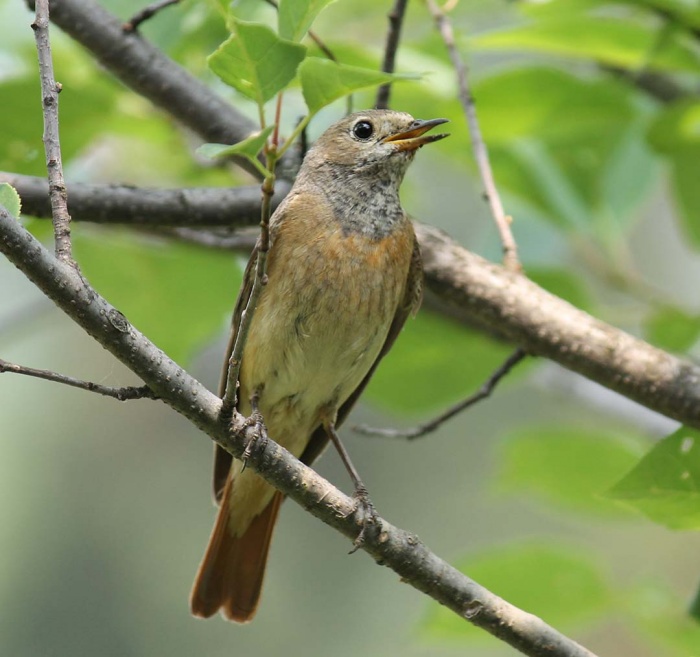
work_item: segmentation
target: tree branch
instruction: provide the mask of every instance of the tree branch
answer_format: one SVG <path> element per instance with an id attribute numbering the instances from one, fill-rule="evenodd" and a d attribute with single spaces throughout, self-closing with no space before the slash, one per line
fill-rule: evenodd
<path id="1" fill-rule="evenodd" d="M 14 373 L 42 379 L 81 389 L 114 398 L 120 401 L 139 399 L 157 399 L 156 395 L 146 386 L 138 386 L 112 387 L 78 379 L 52 371 L 33 368 L 16 364 L 0 359 L 0 373 Z"/>
<path id="2" fill-rule="evenodd" d="M 58 112 L 58 97 L 62 86 L 55 81 L 49 35 L 49 0 L 37 0 L 35 19 L 31 26 L 34 31 L 38 57 L 42 99 L 43 121 L 43 141 L 45 149 L 49 193 L 54 231 L 55 251 L 57 258 L 66 262 L 72 263 L 72 248 L 70 232 L 70 217 L 68 213 L 65 183 L 63 175 L 59 133 Z"/>
<path id="3" fill-rule="evenodd" d="M 389 27 L 386 40 L 382 71 L 389 73 L 393 73 L 395 69 L 395 62 L 396 54 L 400 40 L 401 30 L 408 0 L 396 0 L 394 5 L 391 11 L 388 15 Z M 379 87 L 377 94 L 375 105 L 376 109 L 387 109 L 389 106 L 391 90 L 391 83 L 387 83 Z"/>
<path id="4" fill-rule="evenodd" d="M 118 223 L 148 227 L 157 226 L 183 226 L 188 227 L 217 226 L 240 227 L 253 225 L 260 220 L 261 204 L 260 185 L 231 188 L 185 188 L 171 189 L 137 188 L 132 186 L 71 183 L 69 187 L 70 195 L 70 208 L 75 220 L 103 223 Z M 42 178 L 5 172 L 0 172 L 0 182 L 8 182 L 17 190 L 22 200 L 22 213 L 38 217 L 51 217 L 51 207 L 48 194 L 48 184 Z M 275 195 L 272 201 L 274 208 L 284 198 L 291 186 L 289 182 L 277 180 L 275 187 Z"/>
<path id="5" fill-rule="evenodd" d="M 74 269 L 55 258 L 0 206 L 0 251 L 68 315 L 145 382 L 154 393 L 235 456 L 241 457 L 247 444 L 245 435 L 233 435 L 221 419 L 222 401 L 169 358 L 128 322 L 126 318 L 93 290 Z M 547 625 L 540 619 L 517 608 L 496 596 L 452 567 L 434 554 L 413 535 L 378 518 L 374 530 L 369 532 L 362 548 L 378 562 L 391 568 L 405 581 L 522 652 L 533 657 L 595 657 L 592 653 Z M 355 502 L 271 440 L 257 441 L 247 460 L 248 466 L 314 515 L 353 540 L 358 533 L 362 519 Z"/>
<path id="6" fill-rule="evenodd" d="M 467 69 L 457 49 L 451 24 L 444 13 L 433 0 L 425 1 L 448 51 L 451 61 L 456 73 L 460 100 L 466 117 L 474 155 L 485 190 L 485 196 L 488 203 L 501 240 L 503 253 L 503 262 L 506 268 L 516 271 L 520 270 L 516 244 L 510 228 L 511 218 L 506 215 L 495 183 L 487 149 L 481 131 L 477 117 L 474 100 L 468 80 Z"/>
<path id="7" fill-rule="evenodd" d="M 391 438 L 399 438 L 411 440 L 419 438 L 433 432 L 450 419 L 478 402 L 489 397 L 499 382 L 520 362 L 528 355 L 519 347 L 498 367 L 484 383 L 477 392 L 455 404 L 431 420 L 409 429 L 384 428 L 371 427 L 366 425 L 360 425 L 353 427 L 356 432 L 366 435 L 373 435 Z"/>
<path id="8" fill-rule="evenodd" d="M 539 287 L 522 275 L 491 263 L 463 248 L 442 232 L 414 221 L 423 257 L 427 288 L 444 306 L 443 312 L 451 312 L 463 322 L 518 345 L 531 355 L 546 357 L 649 408 L 686 424 L 700 428 L 700 367 L 671 355 L 593 317 Z M 203 225 L 228 225 L 230 217 L 242 217 L 235 203 L 227 207 L 227 199 L 234 199 L 239 190 L 213 189 L 190 190 L 201 203 L 197 219 Z M 120 198 L 144 208 L 139 189 L 102 186 L 84 186 L 104 203 L 110 222 L 118 222 L 122 212 L 128 217 L 129 208 L 121 205 Z M 158 190 L 159 216 L 170 225 L 187 225 L 190 211 L 176 190 Z M 69 184 L 73 220 L 92 220 L 90 215 L 83 216 L 80 194 Z M 253 189 L 258 194 L 256 215 L 248 217 L 251 225 L 260 217 L 259 187 L 244 188 L 246 197 Z M 0 175 L 0 180 L 19 181 L 18 188 L 22 196 L 22 182 L 40 180 Z M 205 239 L 211 244 L 213 236 L 209 233 Z M 241 246 L 236 239 L 232 248 Z M 146 190 L 147 197 L 156 190 Z"/>
<path id="9" fill-rule="evenodd" d="M 426 280 L 432 291 L 450 306 L 469 316 L 475 322 L 521 347 L 529 354 L 548 358 L 651 409 L 688 425 L 700 428 L 700 367 L 680 359 L 599 320 L 544 290 L 522 275 L 491 263 L 461 247 L 439 230 L 420 224 L 414 224 L 423 255 Z"/>

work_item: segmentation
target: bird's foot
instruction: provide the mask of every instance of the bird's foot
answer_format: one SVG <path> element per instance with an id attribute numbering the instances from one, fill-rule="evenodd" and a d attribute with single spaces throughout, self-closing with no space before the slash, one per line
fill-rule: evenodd
<path id="1" fill-rule="evenodd" d="M 255 409 L 246 420 L 243 426 L 247 441 L 241 457 L 243 464 L 243 470 L 245 470 L 248 460 L 252 454 L 254 449 L 259 445 L 265 445 L 267 438 L 267 432 L 263 417 L 259 410 Z"/>
<path id="2" fill-rule="evenodd" d="M 356 488 L 353 496 L 356 502 L 355 509 L 361 511 L 361 528 L 359 533 L 353 542 L 353 547 L 349 554 L 352 554 L 363 546 L 367 535 L 368 527 L 378 524 L 378 515 L 366 489 L 361 483 Z"/>

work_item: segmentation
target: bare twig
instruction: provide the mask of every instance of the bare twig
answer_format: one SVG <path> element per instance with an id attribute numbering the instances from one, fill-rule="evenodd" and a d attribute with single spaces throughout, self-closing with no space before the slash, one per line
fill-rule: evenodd
<path id="1" fill-rule="evenodd" d="M 34 31 L 37 48 L 41 86 L 44 130 L 43 134 L 54 232 L 56 258 L 73 264 L 70 231 L 70 217 L 67 207 L 67 195 L 63 175 L 59 133 L 58 112 L 58 96 L 62 86 L 55 81 L 49 35 L 49 0 L 37 0 L 35 19 L 31 26 Z"/>
<path id="2" fill-rule="evenodd" d="M 458 51 L 450 21 L 434 0 L 425 0 L 431 14 L 446 46 L 457 76 L 460 100 L 468 123 L 472 146 L 477 164 L 485 191 L 485 197 L 488 202 L 501 239 L 503 254 L 503 265 L 514 272 L 520 270 L 516 244 L 510 226 L 511 218 L 506 215 L 495 183 L 486 146 L 478 122 L 474 99 L 469 85 L 466 67 Z"/>
<path id="3" fill-rule="evenodd" d="M 123 24 L 122 29 L 126 32 L 135 32 L 142 23 L 152 17 L 163 9 L 175 4 L 178 4 L 180 0 L 158 0 L 140 10 L 140 11 L 134 14 L 128 21 Z"/>
<path id="4" fill-rule="evenodd" d="M 52 371 L 33 368 L 16 364 L 0 359 L 0 373 L 14 373 L 42 379 L 78 388 L 123 401 L 137 399 L 158 399 L 155 394 L 147 385 L 139 386 L 112 387 L 78 379 Z"/>
<path id="5" fill-rule="evenodd" d="M 395 62 L 396 54 L 400 40 L 401 30 L 408 0 L 396 0 L 394 5 L 391 11 L 388 15 L 389 27 L 387 34 L 382 71 L 389 73 L 393 73 L 395 69 Z M 377 94 L 375 105 L 377 109 L 386 109 L 389 107 L 391 90 L 391 83 L 387 83 L 379 87 Z"/>
<path id="6" fill-rule="evenodd" d="M 274 192 L 275 179 L 273 175 L 266 178 L 262 186 L 262 202 L 260 226 L 260 231 L 253 282 L 249 298 L 245 308 L 242 312 L 240 322 L 233 349 L 230 357 L 227 378 L 227 383 L 223 400 L 225 409 L 235 408 L 237 404 L 238 382 L 243 353 L 257 304 L 262 290 L 267 283 L 267 259 L 270 241 L 269 236 L 269 223 L 272 211 L 271 202 Z M 274 170 L 274 161 L 267 166 Z"/>
<path id="7" fill-rule="evenodd" d="M 476 393 L 454 405 L 441 414 L 430 421 L 409 429 L 377 428 L 361 425 L 354 427 L 355 431 L 367 435 L 374 435 L 393 438 L 415 439 L 426 435 L 434 431 L 447 421 L 467 408 L 488 397 L 500 381 L 504 377 L 520 362 L 527 356 L 526 352 L 519 348 L 512 353 L 481 387 Z"/>
<path id="8" fill-rule="evenodd" d="M 164 402 L 186 417 L 230 453 L 241 458 L 247 443 L 247 435 L 232 434 L 227 423 L 222 421 L 222 401 L 170 359 L 89 286 L 73 268 L 56 259 L 0 205 L 0 250 L 67 314 L 146 383 Z M 462 618 L 486 630 L 530 657 L 595 657 L 592 653 L 536 617 L 517 608 L 476 583 L 431 552 L 416 536 L 377 518 L 376 528 L 368 532 L 362 548 L 378 562 L 392 569 L 406 582 L 451 609 Z M 256 443 L 247 460 L 247 466 L 314 515 L 353 541 L 363 521 L 354 499 L 345 495 L 270 439 Z"/>

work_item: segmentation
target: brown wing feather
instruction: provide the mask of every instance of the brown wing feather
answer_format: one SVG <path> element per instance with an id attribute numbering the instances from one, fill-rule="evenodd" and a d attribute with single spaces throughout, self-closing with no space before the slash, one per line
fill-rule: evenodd
<path id="1" fill-rule="evenodd" d="M 251 293 L 254 277 L 254 268 L 257 258 L 257 244 L 251 254 L 244 272 L 242 286 L 233 313 L 231 329 L 218 389 L 219 396 L 223 397 L 227 385 L 228 367 L 240 324 L 242 313 L 246 306 Z M 215 443 L 213 482 L 213 495 L 216 505 L 220 504 L 233 459 L 232 455 Z"/>
<path id="2" fill-rule="evenodd" d="M 409 316 L 415 315 L 421 305 L 423 293 L 423 269 L 419 246 L 414 236 L 414 246 L 404 295 L 392 322 L 384 344 L 377 358 L 363 380 L 339 409 L 336 421 L 336 427 L 340 426 L 347 417 L 370 380 L 383 357 L 389 352 Z M 324 450 L 328 441 L 327 435 L 323 427 L 319 426 L 313 433 L 308 445 L 299 459 L 307 465 L 312 464 Z"/>

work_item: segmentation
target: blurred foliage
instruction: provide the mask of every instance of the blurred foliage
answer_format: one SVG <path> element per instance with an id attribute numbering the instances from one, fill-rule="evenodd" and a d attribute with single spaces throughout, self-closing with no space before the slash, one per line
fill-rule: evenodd
<path id="1" fill-rule="evenodd" d="M 456 565 L 458 569 L 510 603 L 528 610 L 564 632 L 570 631 L 580 624 L 602 618 L 613 600 L 614 594 L 595 560 L 570 546 L 526 543 L 491 549 L 486 553 L 473 555 Z M 461 618 L 445 608 L 436 606 L 421 627 L 427 636 L 443 641 L 490 639 L 484 632 L 465 622 Z"/>
<path id="2" fill-rule="evenodd" d="M 461 52 L 470 64 L 478 113 L 505 206 L 513 213 L 525 271 L 544 288 L 591 313 L 639 334 L 659 347 L 692 355 L 700 334 L 700 307 L 650 280 L 631 248 L 650 200 L 667 183 L 675 202 L 677 224 L 688 250 L 700 248 L 700 8 L 687 0 L 491 0 L 458 3 L 451 14 Z M 263 147 L 272 130 L 272 102 L 284 88 L 281 133 L 289 137 L 300 115 L 319 113 L 309 129 L 315 134 L 344 111 L 346 94 L 355 93 L 355 107 L 373 104 L 373 86 L 388 79 L 379 72 L 388 6 L 373 0 L 281 0 L 279 18 L 270 6 L 258 0 L 186 2 L 165 10 L 142 27 L 143 34 L 257 120 L 265 116 L 261 132 L 233 149 L 252 159 Z M 523 418 L 496 451 L 496 489 L 532 503 L 544 515 L 563 511 L 567 523 L 625 518 L 625 526 L 635 521 L 620 511 L 621 501 L 666 527 L 698 529 L 699 466 L 696 431 L 682 429 L 650 448 L 638 421 L 619 431 L 607 426 L 605 412 L 583 427 L 557 421 L 554 408 L 550 424 L 528 424 L 527 409 L 518 409 Z M 202 144 L 114 80 L 80 47 L 54 29 L 52 35 L 60 95 L 62 150 L 68 181 L 131 182 L 145 185 L 231 185 L 247 179 L 222 167 L 203 166 L 196 149 Z M 191 246 L 110 229 L 76 226 L 76 257 L 87 278 L 134 323 L 172 357 L 184 364 L 224 328 L 241 278 L 236 258 Z M 465 557 L 461 566 L 470 577 L 564 630 L 603 623 L 611 610 L 642 646 L 648 640 L 672 657 L 697 653 L 699 628 L 686 617 L 677 593 L 659 581 L 620 585 L 604 565 L 606 553 L 583 554 L 567 545 L 516 543 Z M 513 348 L 425 310 L 411 322 L 372 380 L 366 398 L 408 420 L 425 416 L 476 390 Z M 393 88 L 393 106 L 424 118 L 449 118 L 451 136 L 431 156 L 443 155 L 435 172 L 423 171 L 427 184 L 413 186 L 404 197 L 431 193 L 430 184 L 451 173 L 475 172 L 449 58 L 419 2 L 410 8 L 398 57 L 398 76 L 420 75 Z M 0 169 L 43 176 L 42 123 L 29 13 L 12 0 L 0 0 Z M 484 636 L 444 609 L 432 608 L 421 632 L 427 641 L 469 641 Z M 105 5 L 124 19 L 141 6 L 138 0 L 109 0 Z M 530 383 L 539 366 L 530 358 L 507 381 Z M 320 47 L 305 36 L 311 26 L 339 60 L 327 61 Z M 27 221 L 42 239 L 49 234 L 48 223 Z M 668 99 L 653 86 L 659 79 L 675 91 Z M 0 201 L 17 208 L 7 187 L 0 188 Z M 200 149 L 199 155 L 220 152 L 224 146 Z"/>

